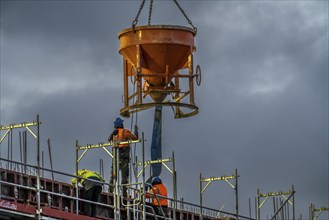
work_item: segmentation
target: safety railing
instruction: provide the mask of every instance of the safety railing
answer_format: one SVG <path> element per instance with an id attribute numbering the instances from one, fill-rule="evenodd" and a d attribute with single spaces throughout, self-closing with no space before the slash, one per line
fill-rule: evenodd
<path id="1" fill-rule="evenodd" d="M 36 207 L 35 208 L 35 213 L 37 218 L 41 218 L 41 215 L 49 215 L 46 213 L 53 212 L 48 209 L 58 210 L 63 215 L 66 213 L 81 215 L 81 208 L 76 212 L 76 200 L 80 204 L 92 204 L 97 205 L 99 210 L 98 214 L 103 218 L 111 219 L 113 207 L 111 203 L 111 194 L 102 193 L 100 196 L 100 202 L 94 202 L 81 198 L 80 191 L 77 195 L 73 185 L 63 182 L 53 180 L 23 173 L 8 169 L 0 168 L 0 199 L 15 202 L 12 204 L 22 204 Z M 58 175 L 68 178 L 77 178 L 77 176 L 72 175 L 61 172 L 43 168 L 44 171 L 49 172 L 53 172 Z M 3 161 L 22 165 L 22 163 L 10 161 L 9 160 L 0 158 L 1 161 Z M 34 166 L 23 164 L 33 169 L 37 168 Z M 39 178 L 41 184 L 36 184 Z M 40 203 L 40 207 L 36 205 Z M 101 183 L 105 185 L 108 183 Z M 17 210 L 18 213 L 21 210 Z"/>
<path id="2" fill-rule="evenodd" d="M 12 201 L 16 203 L 31 205 L 35 207 L 35 215 L 40 218 L 43 214 L 51 217 L 50 209 L 59 211 L 63 214 L 80 215 L 82 214 L 80 207 L 83 204 L 93 204 L 98 206 L 98 217 L 105 219 L 112 219 L 115 214 L 115 207 L 113 203 L 113 194 L 104 192 L 100 196 L 99 202 L 94 202 L 83 199 L 80 195 L 76 193 L 75 187 L 71 184 L 66 183 L 68 179 L 79 177 L 58 171 L 43 168 L 39 168 L 45 173 L 53 173 L 57 175 L 62 182 L 37 176 L 15 171 L 4 168 L 0 168 L 0 199 Z M 195 204 L 189 203 L 182 200 L 180 201 L 158 195 L 153 195 L 158 199 L 168 199 L 169 203 L 167 217 L 162 210 L 162 215 L 157 215 L 154 209 L 149 201 L 145 201 L 145 197 L 141 196 L 136 196 L 135 192 L 144 192 L 143 183 L 132 183 L 125 185 L 119 185 L 119 191 L 120 204 L 116 207 L 122 215 L 126 215 L 128 219 L 193 219 L 197 220 L 230 219 L 236 219 L 236 214 L 222 211 L 210 208 L 202 207 L 202 216 L 200 213 L 200 206 Z M 0 161 L 7 163 L 15 163 L 14 167 L 19 167 L 23 165 L 28 167 L 32 170 L 38 167 L 0 158 Z M 120 194 L 122 187 L 128 187 L 130 193 L 127 199 Z M 239 215 L 238 219 L 253 219 L 248 217 Z M 107 183 L 101 183 L 107 188 L 111 185 Z M 36 184 L 39 179 L 40 184 Z M 79 206 L 77 209 L 77 201 Z"/>

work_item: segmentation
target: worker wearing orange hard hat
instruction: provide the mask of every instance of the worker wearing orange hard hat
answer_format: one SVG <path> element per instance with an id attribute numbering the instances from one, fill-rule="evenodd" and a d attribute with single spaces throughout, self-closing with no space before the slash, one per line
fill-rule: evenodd
<path id="1" fill-rule="evenodd" d="M 121 184 L 125 184 L 129 183 L 129 173 L 130 153 L 130 146 L 128 143 L 122 144 L 120 142 L 131 140 L 136 140 L 138 139 L 138 135 L 137 126 L 135 126 L 135 130 L 133 134 L 130 130 L 124 128 L 123 122 L 125 122 L 119 117 L 114 120 L 114 130 L 111 134 L 108 139 L 109 142 L 113 141 L 117 141 L 120 143 L 112 145 L 114 148 L 118 148 L 119 152 L 119 170 L 121 170 L 121 175 L 122 179 Z M 109 191 L 113 193 L 113 188 L 114 176 L 118 175 L 114 169 L 113 165 L 112 163 L 111 172 L 110 185 Z M 123 186 L 123 195 L 125 196 L 127 195 L 126 188 L 127 187 Z"/>
<path id="2" fill-rule="evenodd" d="M 152 198 L 152 205 L 154 209 L 156 214 L 160 216 L 163 216 L 163 212 L 167 217 L 168 207 L 168 201 L 167 197 L 168 195 L 166 186 L 163 184 L 161 179 L 157 176 L 154 176 L 151 183 L 152 184 L 152 188 L 145 194 L 146 198 Z"/>

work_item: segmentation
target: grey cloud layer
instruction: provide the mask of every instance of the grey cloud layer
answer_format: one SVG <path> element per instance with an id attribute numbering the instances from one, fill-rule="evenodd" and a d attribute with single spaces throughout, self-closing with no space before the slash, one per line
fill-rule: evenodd
<path id="1" fill-rule="evenodd" d="M 230 175 L 236 167 L 240 173 L 240 206 L 242 214 L 248 215 L 248 197 L 254 198 L 257 187 L 264 191 L 288 190 L 293 183 L 297 191 L 296 204 L 296 213 L 302 213 L 305 219 L 308 215 L 308 206 L 312 202 L 319 206 L 328 206 L 328 32 L 328 2 L 324 1 L 181 1 L 182 6 L 197 28 L 195 62 L 202 67 L 202 86 L 196 88 L 196 102 L 201 110 L 198 116 L 174 121 L 171 109 L 164 109 L 163 136 L 164 155 L 169 156 L 175 151 L 179 181 L 179 196 L 198 204 L 198 178 L 201 171 L 204 176 Z M 74 144 L 77 139 L 83 144 L 105 142 L 112 127 L 111 123 L 121 109 L 122 83 L 121 57 L 118 53 L 119 42 L 116 34 L 121 30 L 130 26 L 140 5 L 138 1 L 1 1 L 1 124 L 31 120 L 39 113 L 43 122 L 42 131 L 43 141 L 50 137 L 57 149 L 55 155 L 62 160 L 54 159 L 56 169 L 74 172 Z M 155 1 L 153 19 L 154 23 L 189 25 L 171 1 Z M 205 204 L 215 208 L 226 203 L 224 210 L 234 212 L 234 196 L 228 187 L 214 185 L 205 196 Z M 153 111 L 149 110 L 139 114 L 140 129 L 145 131 L 146 138 L 150 141 L 153 117 Z M 146 5 L 138 24 L 146 24 L 148 9 Z M 98 167 L 98 163 L 86 159 L 85 165 Z M 164 173 L 170 185 L 169 173 Z M 125 119 L 128 127 L 131 119 Z M 103 158 L 101 153 L 94 154 Z"/>

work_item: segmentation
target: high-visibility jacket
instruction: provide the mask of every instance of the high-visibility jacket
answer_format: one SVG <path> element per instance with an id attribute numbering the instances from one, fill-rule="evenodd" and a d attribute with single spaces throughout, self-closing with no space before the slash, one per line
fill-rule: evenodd
<path id="1" fill-rule="evenodd" d="M 92 179 L 98 181 L 105 182 L 105 181 L 101 176 L 101 175 L 96 172 L 90 170 L 85 169 L 79 170 L 78 169 L 78 174 L 73 174 L 81 178 L 79 181 L 84 187 L 87 190 L 92 187 L 96 185 L 101 185 L 103 184 L 99 183 L 92 181 L 88 181 L 88 179 Z M 76 185 L 77 180 L 74 176 L 74 178 L 72 178 L 72 185 Z"/>
<path id="2" fill-rule="evenodd" d="M 146 193 L 146 198 L 152 198 L 152 204 L 155 206 L 163 206 L 167 207 L 168 205 L 168 199 L 164 198 L 157 197 L 156 198 L 154 194 L 159 195 L 164 197 L 168 197 L 167 189 L 163 183 L 159 184 L 153 185 L 152 189 L 150 189 L 150 191 Z"/>
<path id="3" fill-rule="evenodd" d="M 132 132 L 127 129 L 122 128 L 118 128 L 114 130 L 109 138 L 109 141 L 115 140 L 120 141 L 137 140 L 137 137 Z M 120 148 L 122 147 L 126 147 L 130 145 L 128 144 L 118 144 L 118 147 Z"/>

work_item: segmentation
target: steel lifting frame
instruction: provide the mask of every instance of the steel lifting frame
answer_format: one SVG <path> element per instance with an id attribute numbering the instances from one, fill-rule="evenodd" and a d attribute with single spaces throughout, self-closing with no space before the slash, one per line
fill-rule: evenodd
<path id="1" fill-rule="evenodd" d="M 294 187 L 292 184 L 292 188 L 290 191 L 286 192 L 281 192 L 283 191 L 272 193 L 274 192 L 264 193 L 260 193 L 258 188 L 257 190 L 257 196 L 256 200 L 257 206 L 257 214 L 256 219 L 259 220 L 260 220 L 260 209 L 264 204 L 269 197 L 273 197 L 282 196 L 285 200 L 285 201 L 282 205 L 277 211 L 274 215 L 272 219 L 276 216 L 286 203 L 290 203 L 288 204 L 292 205 L 293 213 L 292 220 L 295 220 L 295 207 L 294 198 L 295 190 L 294 192 Z M 260 201 L 262 197 L 266 198 L 260 203 Z M 286 197 L 286 195 L 289 195 L 289 197 Z M 290 201 L 290 198 L 292 198 L 292 201 Z"/>
<path id="2" fill-rule="evenodd" d="M 136 167 L 137 170 L 138 166 L 142 166 L 142 168 L 138 173 L 136 176 L 137 179 L 141 174 L 143 174 L 143 178 L 145 178 L 145 170 L 149 164 L 150 165 L 160 163 L 173 175 L 173 197 L 174 201 L 173 208 L 173 218 L 174 220 L 176 219 L 176 215 L 175 211 L 177 208 L 177 174 L 175 168 L 175 159 L 174 152 L 172 152 L 172 157 L 170 158 L 171 157 L 164 159 L 152 160 L 141 162 L 137 162 L 133 165 Z M 172 163 L 172 168 L 171 170 L 169 166 L 167 166 L 168 161 Z M 143 154 L 144 156 L 144 151 Z"/>
<path id="3" fill-rule="evenodd" d="M 238 208 L 238 178 L 239 176 L 237 172 L 237 169 L 235 169 L 235 174 L 230 176 L 211 177 L 209 178 L 202 178 L 202 174 L 200 172 L 200 188 L 199 186 L 200 192 L 200 217 L 202 220 L 202 210 L 203 202 L 202 195 L 211 182 L 216 181 L 220 181 L 224 180 L 225 181 L 235 190 L 236 200 L 236 212 L 237 220 L 239 215 Z M 229 179 L 235 179 L 235 185 L 233 185 L 230 181 L 229 183 Z M 207 182 L 205 186 L 203 188 L 203 182 Z"/>
<path id="4" fill-rule="evenodd" d="M 7 130 L 0 140 L 0 145 L 4 139 L 8 134 L 12 132 L 12 129 L 26 128 L 32 135 L 36 140 L 37 142 L 37 187 L 36 191 L 37 197 L 37 208 L 36 212 L 37 216 L 37 220 L 41 218 L 41 213 L 40 194 L 40 125 L 41 123 L 39 119 L 39 115 L 37 115 L 37 120 L 32 122 L 25 122 L 18 124 L 12 124 L 5 126 L 0 125 L 0 131 L 3 130 Z M 37 131 L 35 132 L 29 128 L 34 126 L 37 126 Z"/>
<path id="5" fill-rule="evenodd" d="M 314 204 L 311 204 L 310 209 L 310 219 L 313 220 L 317 220 L 317 219 L 322 212 L 325 211 L 329 211 L 329 208 L 327 207 L 315 208 Z"/>

